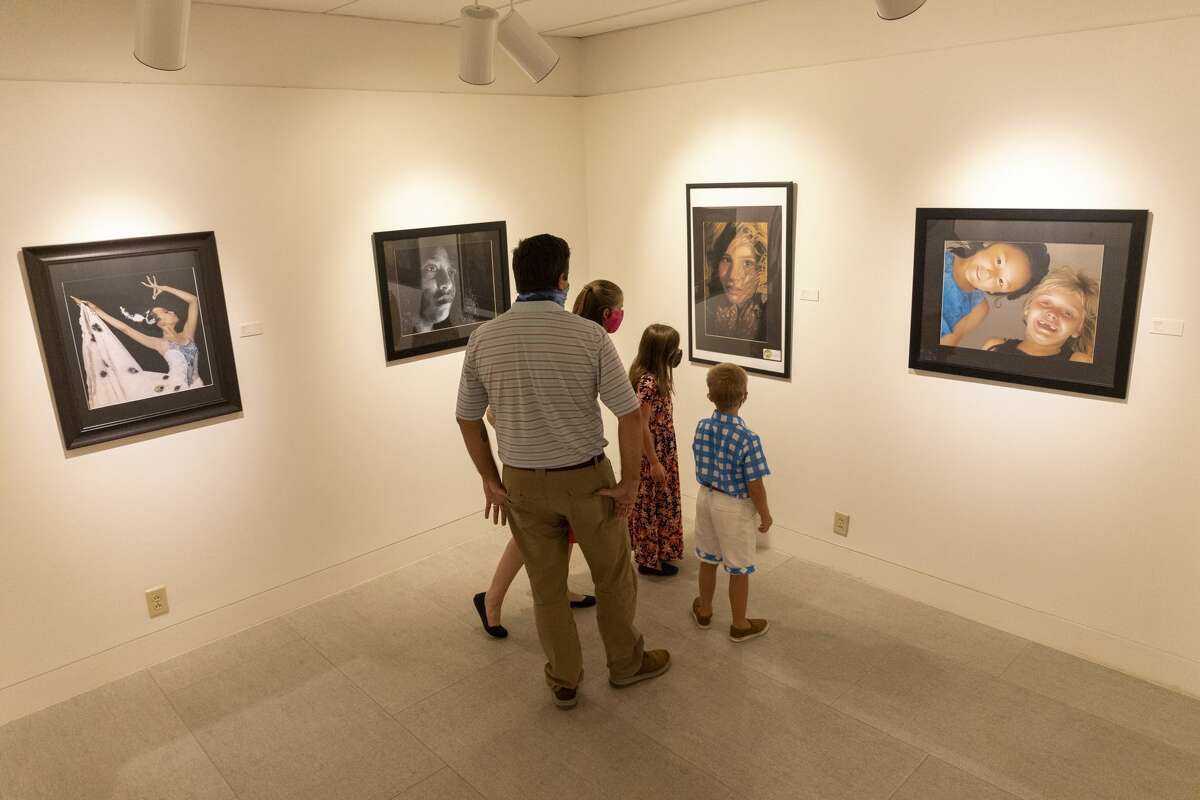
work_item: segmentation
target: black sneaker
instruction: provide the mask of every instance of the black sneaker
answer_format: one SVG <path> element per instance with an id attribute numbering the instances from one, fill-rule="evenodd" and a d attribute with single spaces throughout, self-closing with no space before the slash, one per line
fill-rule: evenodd
<path id="1" fill-rule="evenodd" d="M 553 701 L 556 706 L 563 709 L 567 709 L 575 707 L 577 703 L 577 689 L 571 688 L 559 687 L 552 690 Z"/>

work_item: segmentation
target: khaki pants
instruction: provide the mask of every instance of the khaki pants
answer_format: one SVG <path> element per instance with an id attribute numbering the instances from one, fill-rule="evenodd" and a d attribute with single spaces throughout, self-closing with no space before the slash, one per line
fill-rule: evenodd
<path id="1" fill-rule="evenodd" d="M 614 487 L 616 483 L 609 460 L 593 466 L 563 471 L 529 470 L 504 467 L 502 478 L 510 499 L 509 524 L 524 558 L 534 600 L 537 629 L 547 659 L 546 680 L 554 688 L 576 688 L 582 678 L 582 652 L 568 596 L 568 542 L 565 526 L 569 523 L 592 573 L 597 597 L 597 624 L 605 646 L 610 677 L 630 677 L 642 667 L 643 638 L 635 626 L 637 583 L 633 572 L 626 521 L 616 516 L 613 499 L 595 495 L 597 489 Z"/>

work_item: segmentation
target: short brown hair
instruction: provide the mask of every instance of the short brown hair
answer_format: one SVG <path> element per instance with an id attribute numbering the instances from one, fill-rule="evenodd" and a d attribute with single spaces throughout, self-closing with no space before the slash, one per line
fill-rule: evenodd
<path id="1" fill-rule="evenodd" d="M 732 363 L 721 363 L 709 369 L 707 375 L 707 384 L 709 392 L 709 398 L 721 412 L 728 411 L 738 406 L 745 395 L 748 383 L 748 375 L 744 369 Z"/>

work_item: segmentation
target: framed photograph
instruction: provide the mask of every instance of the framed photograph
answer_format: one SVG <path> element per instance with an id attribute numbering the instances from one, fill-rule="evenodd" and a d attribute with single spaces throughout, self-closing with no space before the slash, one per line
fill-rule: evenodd
<path id="1" fill-rule="evenodd" d="M 112 241 L 23 248 L 23 259 L 31 288 L 42 345 L 66 450 L 82 447 L 241 411 L 241 404 L 214 234 L 205 232 Z"/>
<path id="2" fill-rule="evenodd" d="M 1126 396 L 1149 214 L 1146 210 L 917 209 L 909 361 L 910 368 L 1117 398 Z"/>
<path id="3" fill-rule="evenodd" d="M 794 183 L 687 184 L 689 360 L 706 364 L 730 362 L 756 373 L 789 379 L 792 309 L 793 223 Z"/>
<path id="4" fill-rule="evenodd" d="M 415 356 L 465 346 L 473 330 L 510 308 L 506 225 L 501 221 L 375 233 L 373 237 L 386 357 L 389 362 Z"/>

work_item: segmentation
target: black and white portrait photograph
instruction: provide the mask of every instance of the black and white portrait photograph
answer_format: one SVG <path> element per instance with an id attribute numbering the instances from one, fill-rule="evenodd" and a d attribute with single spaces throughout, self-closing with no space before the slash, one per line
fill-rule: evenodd
<path id="1" fill-rule="evenodd" d="M 215 237 L 210 233 L 70 245 L 26 248 L 23 252 L 67 449 L 235 411 L 241 408 L 216 254 Z"/>
<path id="2" fill-rule="evenodd" d="M 789 377 L 790 369 L 790 338 L 792 263 L 792 213 L 793 183 L 769 184 L 688 184 L 688 193 L 690 360 L 702 363 L 731 362 L 761 374 Z"/>
<path id="3" fill-rule="evenodd" d="M 501 222 L 486 223 L 377 233 L 373 236 L 387 361 L 463 346 L 475 328 L 507 310 L 510 304 L 505 223 Z"/>
<path id="4" fill-rule="evenodd" d="M 1124 397 L 1132 345 L 1148 211 L 920 209 L 918 213 L 910 353 L 910 367 L 1107 396 Z"/>

